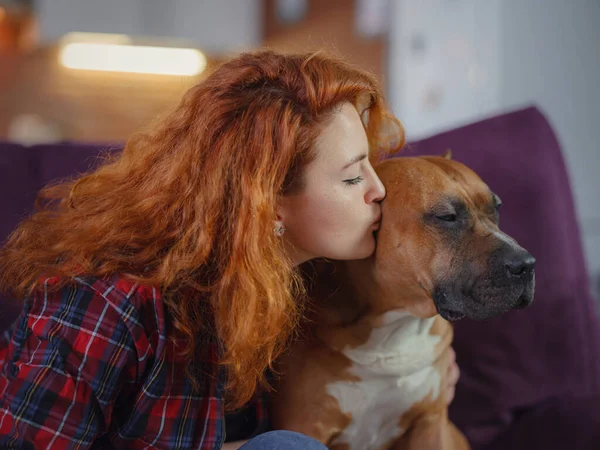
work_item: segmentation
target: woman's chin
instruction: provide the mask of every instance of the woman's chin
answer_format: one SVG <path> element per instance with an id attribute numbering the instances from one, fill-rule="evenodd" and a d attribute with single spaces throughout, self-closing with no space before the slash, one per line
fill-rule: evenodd
<path id="1" fill-rule="evenodd" d="M 369 233 L 364 243 L 358 251 L 357 251 L 355 256 L 347 259 L 364 259 L 370 257 L 374 253 L 376 246 L 376 242 L 374 237 L 372 233 Z"/>
<path id="2" fill-rule="evenodd" d="M 375 238 L 372 232 L 368 232 L 359 243 L 355 240 L 353 244 L 337 242 L 335 246 L 330 246 L 322 252 L 315 252 L 313 248 L 311 253 L 318 253 L 318 257 L 333 260 L 355 260 L 364 259 L 372 256 L 375 250 L 376 246 Z"/>

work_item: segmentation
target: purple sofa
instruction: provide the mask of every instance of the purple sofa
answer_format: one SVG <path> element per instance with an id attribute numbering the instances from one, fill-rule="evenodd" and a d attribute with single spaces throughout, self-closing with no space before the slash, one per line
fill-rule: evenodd
<path id="1" fill-rule="evenodd" d="M 529 108 L 486 120 L 410 144 L 404 151 L 403 155 L 440 154 L 447 148 L 452 149 L 454 158 L 473 168 L 504 201 L 500 222 L 504 230 L 514 237 L 537 258 L 537 288 L 534 303 L 530 308 L 511 312 L 502 317 L 481 322 L 463 321 L 456 324 L 455 348 L 462 374 L 450 412 L 451 418 L 466 434 L 475 450 L 526 449 L 568 450 L 600 448 L 600 325 L 590 291 L 567 173 L 558 143 L 547 121 L 537 109 Z M 74 144 L 39 146 L 28 148 L 6 143 L 0 145 L 0 241 L 4 240 L 20 219 L 30 211 L 37 191 L 48 182 L 88 170 L 96 164 L 96 156 L 102 147 Z M 1 299 L 0 327 L 6 327 L 15 315 L 16 305 L 8 299 Z"/>

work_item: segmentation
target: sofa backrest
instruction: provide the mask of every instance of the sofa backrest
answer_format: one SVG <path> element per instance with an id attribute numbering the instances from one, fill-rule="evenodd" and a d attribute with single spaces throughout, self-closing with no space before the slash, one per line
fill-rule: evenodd
<path id="1" fill-rule="evenodd" d="M 12 143 L 0 142 L 0 206 L 2 213 L 2 217 L 0 221 L 0 243 L 4 242 L 19 222 L 31 212 L 38 192 L 46 184 L 73 177 L 93 169 L 101 160 L 101 155 L 105 152 L 112 152 L 119 151 L 119 147 L 114 145 L 86 145 L 70 143 L 41 145 L 26 147 Z"/>
<path id="2" fill-rule="evenodd" d="M 548 122 L 536 107 L 523 110 L 485 120 L 410 144 L 400 155 L 433 154 L 440 155 L 450 147 L 454 159 L 464 163 L 478 173 L 504 203 L 500 215 L 500 227 L 536 257 L 536 292 L 533 304 L 528 309 L 512 311 L 503 316 L 480 322 L 464 320 L 456 324 L 454 345 L 462 375 L 450 413 L 452 418 L 466 433 L 475 448 L 481 448 L 510 425 L 521 412 L 545 399 L 567 395 L 585 395 L 590 392 L 600 392 L 600 327 L 590 289 L 568 175 L 558 142 Z"/>

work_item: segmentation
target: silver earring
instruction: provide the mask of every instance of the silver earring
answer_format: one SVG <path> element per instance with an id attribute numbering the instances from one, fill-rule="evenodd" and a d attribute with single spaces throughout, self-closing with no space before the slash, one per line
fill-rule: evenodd
<path id="1" fill-rule="evenodd" d="M 284 226 L 282 225 L 277 225 L 279 226 L 275 226 L 274 231 L 275 236 L 280 237 L 284 234 L 286 230 Z"/>

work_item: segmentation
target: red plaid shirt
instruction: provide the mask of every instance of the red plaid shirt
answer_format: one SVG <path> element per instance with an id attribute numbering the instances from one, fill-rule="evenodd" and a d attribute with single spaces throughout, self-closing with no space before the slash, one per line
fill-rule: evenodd
<path id="1" fill-rule="evenodd" d="M 58 279 L 45 279 L 44 288 L 25 302 L 24 310 L 10 331 L 5 333 L 6 342 L 0 348 L 0 448 L 118 449 L 219 449 L 225 439 L 225 420 L 223 404 L 222 375 L 201 379 L 201 391 L 194 393 L 185 369 L 188 362 L 180 356 L 180 347 L 167 336 L 165 309 L 157 289 L 138 285 L 118 277 L 108 279 L 78 278 L 75 283 L 52 293 L 47 288 Z M 247 438 L 267 430 L 268 424 L 263 401 L 258 400 L 236 415 L 228 416 L 227 423 L 237 435 L 228 440 Z M 199 365 L 200 373 L 212 373 L 217 361 L 217 344 L 207 344 L 205 357 L 195 363 Z"/>

